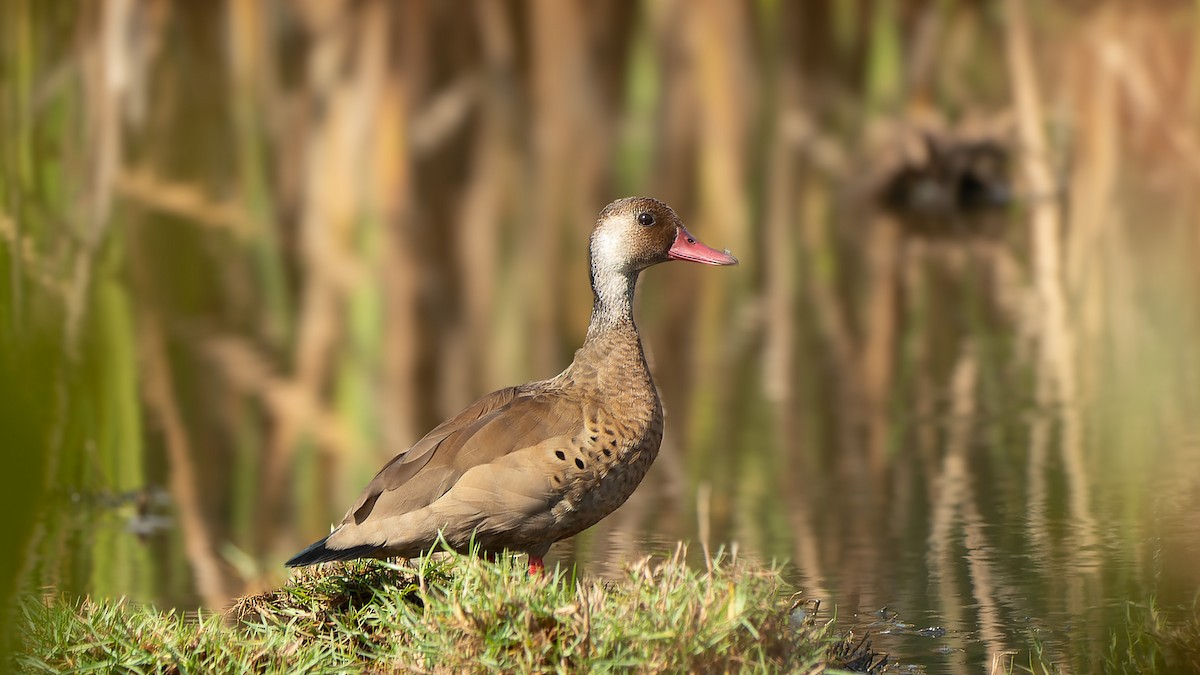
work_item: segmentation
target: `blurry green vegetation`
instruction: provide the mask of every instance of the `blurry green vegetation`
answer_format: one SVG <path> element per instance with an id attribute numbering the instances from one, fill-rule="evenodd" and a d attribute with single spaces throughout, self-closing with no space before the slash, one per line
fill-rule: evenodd
<path id="1" fill-rule="evenodd" d="M 1108 626 L 1108 642 L 1094 653 L 1076 655 L 1075 663 L 1090 663 L 1095 672 L 1114 673 L 1193 673 L 1200 670 L 1200 615 L 1194 605 L 1185 612 L 1172 612 L 1170 617 L 1151 602 L 1145 604 L 1130 602 L 1123 607 L 1125 619 Z M 1046 652 L 1035 640 L 1027 671 L 1047 675 L 1070 672 L 1059 659 Z"/>
<path id="2" fill-rule="evenodd" d="M 277 591 L 243 599 L 226 613 L 191 618 L 121 602 L 69 601 L 60 597 L 24 603 L 23 651 L 16 664 L 26 672 L 109 670 L 138 671 L 293 673 L 410 670 L 429 672 L 607 672 L 634 669 L 661 672 L 782 672 L 815 672 L 830 667 L 878 673 L 884 660 L 871 653 L 865 641 L 833 637 L 829 624 L 818 624 L 784 603 L 779 572 L 730 561 L 717 561 L 710 571 L 695 571 L 679 557 L 632 565 L 613 583 L 570 579 L 560 572 L 539 580 L 529 579 L 523 565 L 499 565 L 459 556 L 426 563 L 419 571 L 370 560 L 302 572 Z"/>
<path id="3" fill-rule="evenodd" d="M 1194 605 L 1185 617 L 1168 617 L 1152 604 L 1148 606 L 1131 604 L 1126 607 L 1128 620 L 1124 631 L 1114 631 L 1103 663 L 1107 672 L 1200 672 L 1200 613 Z"/>
<path id="4" fill-rule="evenodd" d="M 8 636 L 12 636 L 11 601 L 29 564 L 29 551 L 39 521 L 30 515 L 38 513 L 44 500 L 50 459 L 60 441 L 56 436 L 54 423 L 57 411 L 56 380 L 61 377 L 59 356 L 55 352 L 56 338 L 31 330 L 15 331 L 21 321 L 32 321 L 31 317 L 10 313 L 0 319 L 4 324 L 0 331 L 0 381 L 25 385 L 0 387 L 0 428 L 5 432 L 5 470 L 0 473 L 0 511 L 10 515 L 0 520 L 0 538 L 8 552 L 0 561 L 0 637 L 0 659 L 7 653 Z M 11 297 L 15 292 L 10 283 L 15 276 L 3 273 L 0 277 L 0 291 Z M 0 262 L 0 272 L 7 272 L 4 264 Z"/>
<path id="5" fill-rule="evenodd" d="M 1016 616 L 1062 625 L 1088 617 L 1090 627 L 1045 642 L 1046 659 L 1096 670 L 1126 601 L 1188 604 L 1200 582 L 1194 561 L 1200 554 L 1200 421 L 1200 223 L 1200 12 L 1194 4 L 1165 2 L 662 2 L 293 3 L 45 2 L 14 0 L 0 4 L 0 422 L 6 446 L 0 534 L 17 554 L 0 561 L 0 607 L 20 584 L 177 607 L 214 606 L 283 581 L 282 559 L 323 532 L 382 462 L 482 392 L 557 373 L 581 340 L 589 310 L 584 242 L 595 212 L 614 197 L 643 192 L 671 202 L 698 237 L 743 259 L 731 275 L 668 264 L 645 275 L 638 317 L 669 416 L 664 450 L 644 486 L 621 511 L 557 551 L 591 572 L 610 575 L 656 540 L 736 541 L 765 558 L 784 559 L 809 596 L 839 599 L 847 615 L 902 603 L 972 635 L 943 661 L 959 673 L 1023 645 Z M 959 199 L 975 169 L 955 149 L 998 146 L 1009 166 L 983 171 L 1017 196 L 1006 207 L 970 212 Z M 909 168 L 913 176 L 900 208 L 878 209 L 878 192 Z"/>

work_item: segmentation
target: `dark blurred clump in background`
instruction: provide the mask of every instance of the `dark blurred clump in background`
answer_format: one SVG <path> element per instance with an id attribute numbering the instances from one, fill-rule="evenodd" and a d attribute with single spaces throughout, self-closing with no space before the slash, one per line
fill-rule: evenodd
<path id="1" fill-rule="evenodd" d="M 880 190 L 879 198 L 883 207 L 896 215 L 915 232 L 933 236 L 998 234 L 1009 219 L 1004 217 L 1015 201 L 1010 166 L 1010 151 L 1001 142 L 993 140 L 962 140 L 938 137 L 928 134 L 922 136 L 923 154 L 919 157 L 907 158 L 902 165 L 893 170 Z"/>

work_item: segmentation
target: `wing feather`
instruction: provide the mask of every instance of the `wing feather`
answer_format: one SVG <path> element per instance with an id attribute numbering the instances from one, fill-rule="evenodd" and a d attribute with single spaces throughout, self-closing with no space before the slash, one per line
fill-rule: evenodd
<path id="1" fill-rule="evenodd" d="M 497 391 L 480 399 L 457 415 L 438 426 L 408 450 L 396 456 L 370 482 L 343 520 L 343 524 L 361 525 L 364 521 L 396 516 L 428 506 L 450 490 L 469 469 L 491 463 L 507 455 L 538 444 L 549 438 L 573 434 L 583 427 L 582 407 L 555 392 L 524 390 L 514 387 Z"/>

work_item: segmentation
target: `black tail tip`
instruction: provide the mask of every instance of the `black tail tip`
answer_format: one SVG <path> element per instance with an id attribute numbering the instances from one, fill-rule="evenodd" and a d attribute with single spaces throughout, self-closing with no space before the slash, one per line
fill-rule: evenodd
<path id="1" fill-rule="evenodd" d="M 337 552 L 331 550 L 326 547 L 328 536 L 307 547 L 295 555 L 285 563 L 285 566 L 291 568 L 311 565 L 336 559 L 335 556 Z"/>
<path id="2" fill-rule="evenodd" d="M 351 560 L 366 557 L 373 557 L 378 550 L 376 546 L 365 545 L 355 546 L 345 549 L 332 549 L 327 547 L 326 542 L 330 536 L 326 537 L 310 545 L 287 561 L 284 566 L 291 568 L 307 566 L 326 562 Z"/>

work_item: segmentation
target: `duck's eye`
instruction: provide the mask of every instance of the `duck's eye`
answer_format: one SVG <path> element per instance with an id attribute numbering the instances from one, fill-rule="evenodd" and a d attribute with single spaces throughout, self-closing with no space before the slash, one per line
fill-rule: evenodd
<path id="1" fill-rule="evenodd" d="M 637 216 L 637 220 L 640 225 L 647 227 L 651 226 L 655 223 L 655 219 L 653 215 L 644 211 Z"/>

